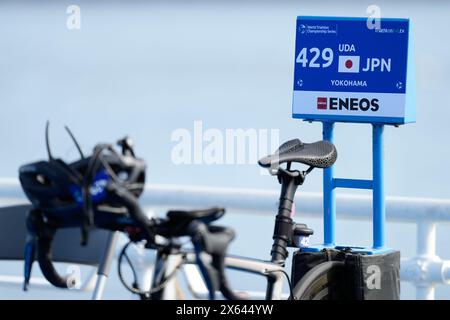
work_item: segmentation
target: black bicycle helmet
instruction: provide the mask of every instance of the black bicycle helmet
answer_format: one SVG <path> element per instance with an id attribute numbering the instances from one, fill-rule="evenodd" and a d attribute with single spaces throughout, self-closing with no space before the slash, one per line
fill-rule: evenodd
<path id="1" fill-rule="evenodd" d="M 92 155 L 85 157 L 78 143 L 70 130 L 66 128 L 80 154 L 81 159 L 71 163 L 67 163 L 60 159 L 55 159 L 51 153 L 49 141 L 49 125 L 47 121 L 46 132 L 46 141 L 48 157 L 48 161 L 39 161 L 21 166 L 19 170 L 19 177 L 21 185 L 32 206 L 27 218 L 27 228 L 29 236 L 25 248 L 25 276 L 24 289 L 26 290 L 30 277 L 32 263 L 36 257 L 46 279 L 57 287 L 65 288 L 69 286 L 67 278 L 59 276 L 52 264 L 51 253 L 51 246 L 55 232 L 61 228 L 81 227 L 82 233 L 82 245 L 86 244 L 88 239 L 88 231 L 90 227 L 121 231 L 132 229 L 134 234 L 129 234 L 131 239 L 152 241 L 153 237 L 150 227 L 150 221 L 141 210 L 137 199 L 143 192 L 145 180 L 145 162 L 135 156 L 130 138 L 124 138 L 117 143 L 122 149 L 121 153 L 117 152 L 113 146 L 108 144 L 100 144 L 95 147 Z"/>
<path id="2" fill-rule="evenodd" d="M 88 186 L 89 190 L 88 195 L 96 211 L 101 204 L 102 210 L 107 210 L 107 206 L 117 208 L 123 206 L 107 195 L 105 188 L 108 182 L 114 178 L 126 189 L 138 198 L 143 191 L 145 180 L 145 162 L 141 159 L 135 157 L 129 138 L 122 139 L 118 143 L 122 148 L 122 154 L 115 152 L 112 146 L 103 144 L 95 147 L 93 155 L 85 157 L 75 139 L 68 128 L 66 128 L 72 138 L 80 153 L 82 159 L 68 164 L 60 159 L 55 159 L 50 150 L 48 132 L 49 126 L 47 122 L 46 133 L 47 148 L 49 160 L 45 161 L 39 161 L 21 166 L 19 170 L 19 177 L 21 185 L 27 197 L 33 205 L 34 208 L 44 212 L 47 218 L 52 219 L 62 227 L 79 223 L 85 214 L 83 189 Z M 79 221 L 74 221 L 77 216 Z"/>

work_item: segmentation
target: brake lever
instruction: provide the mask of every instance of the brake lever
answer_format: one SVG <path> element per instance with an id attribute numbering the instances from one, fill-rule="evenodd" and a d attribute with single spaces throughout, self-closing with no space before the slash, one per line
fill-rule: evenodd
<path id="1" fill-rule="evenodd" d="M 35 258 L 39 264 L 42 273 L 47 280 L 56 287 L 63 288 L 69 288 L 69 284 L 68 277 L 60 276 L 53 265 L 51 250 L 52 242 L 56 230 L 48 222 L 44 221 L 44 218 L 40 211 L 33 209 L 29 211 L 26 221 L 26 225 L 28 233 L 28 237 L 25 248 L 25 254 L 24 259 L 25 263 L 24 268 L 24 282 L 23 289 L 27 291 L 31 275 L 31 268 Z"/>
<path id="2" fill-rule="evenodd" d="M 188 228 L 196 254 L 197 262 L 209 292 L 209 299 L 214 301 L 216 291 L 220 291 L 225 298 L 231 300 L 242 300 L 244 297 L 233 292 L 229 285 L 225 275 L 225 258 L 228 245 L 234 238 L 234 231 L 228 228 L 217 226 L 209 226 L 198 221 L 192 221 Z"/>
<path id="3" fill-rule="evenodd" d="M 29 234 L 26 241 L 24 253 L 24 276 L 23 291 L 27 291 L 29 285 L 33 263 L 35 261 L 36 243 L 36 239 L 34 235 Z"/>
<path id="4" fill-rule="evenodd" d="M 35 260 L 36 254 L 36 247 L 38 228 L 37 224 L 38 222 L 37 216 L 38 214 L 37 210 L 32 209 L 27 213 L 26 224 L 27 234 L 24 251 L 24 276 L 23 291 L 27 291 L 29 284 L 31 276 L 32 267 Z"/>

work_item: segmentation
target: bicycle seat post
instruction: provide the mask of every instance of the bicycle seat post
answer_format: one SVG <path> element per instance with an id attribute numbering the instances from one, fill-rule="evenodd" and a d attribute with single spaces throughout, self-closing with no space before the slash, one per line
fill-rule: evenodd
<path id="1" fill-rule="evenodd" d="M 277 173 L 278 179 L 281 185 L 281 189 L 278 212 L 276 218 L 273 239 L 274 240 L 271 252 L 271 261 L 283 266 L 288 255 L 287 247 L 291 240 L 293 229 L 293 221 L 291 217 L 292 207 L 297 186 L 302 184 L 304 180 L 304 174 L 298 171 L 285 170 L 280 168 Z M 288 169 L 290 166 L 288 163 Z"/>

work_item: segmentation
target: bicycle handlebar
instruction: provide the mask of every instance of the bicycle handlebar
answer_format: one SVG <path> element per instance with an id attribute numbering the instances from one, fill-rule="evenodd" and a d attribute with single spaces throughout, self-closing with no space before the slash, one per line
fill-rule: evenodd
<path id="1" fill-rule="evenodd" d="M 69 288 L 74 286 L 75 284 L 74 282 L 70 283 L 70 276 L 60 276 L 54 267 L 52 259 L 52 254 L 51 247 L 53 238 L 43 238 L 37 240 L 37 259 L 41 270 L 44 276 L 50 283 L 56 287 L 61 288 Z"/>
<path id="2" fill-rule="evenodd" d="M 234 239 L 235 235 L 233 230 L 225 227 L 208 225 L 202 222 L 194 220 L 188 227 L 188 232 L 191 236 L 192 241 L 196 253 L 197 263 L 205 281 L 209 292 L 209 297 L 211 300 L 215 299 L 215 292 L 220 291 L 225 298 L 231 300 L 243 300 L 244 298 L 232 290 L 229 285 L 225 273 L 225 257 L 229 243 Z M 211 261 L 206 260 L 202 253 L 206 253 L 210 255 Z"/>
<path id="3" fill-rule="evenodd" d="M 229 287 L 225 274 L 225 266 L 224 261 L 228 245 L 233 240 L 235 235 L 233 230 L 226 227 L 212 226 L 194 219 L 187 228 L 195 248 L 198 264 L 209 289 L 211 299 L 214 299 L 215 293 L 218 289 L 226 299 L 238 300 L 242 298 Z M 54 267 L 52 259 L 52 243 L 57 227 L 44 221 L 44 215 L 36 210 L 34 215 L 29 217 L 29 230 L 33 237 L 33 243 L 36 247 L 38 262 L 44 276 L 53 286 L 60 288 L 70 288 L 76 284 L 67 276 L 61 276 Z M 107 184 L 105 189 L 112 201 L 124 206 L 135 224 L 141 229 L 141 234 L 150 246 L 155 243 L 155 237 L 158 225 L 146 216 L 139 205 L 137 197 L 113 176 Z M 102 152 L 108 150 L 113 152 L 111 145 L 103 145 L 96 149 L 90 162 L 83 182 L 84 206 L 85 217 L 84 226 L 95 223 L 91 196 L 89 190 L 93 174 L 98 168 L 102 161 L 101 156 Z M 203 251 L 211 257 L 210 261 L 203 258 Z M 27 280 L 24 286 L 26 288 Z"/>
<path id="4" fill-rule="evenodd" d="M 190 236 L 196 252 L 197 263 L 206 282 L 210 295 L 210 299 L 215 299 L 215 291 L 220 291 L 225 298 L 231 300 L 242 300 L 245 298 L 234 292 L 229 285 L 225 273 L 225 258 L 228 246 L 235 236 L 234 231 L 229 228 L 218 226 L 213 226 L 197 220 L 193 220 L 187 228 L 187 232 Z M 76 283 L 68 276 L 61 276 L 56 270 L 53 264 L 52 257 L 52 243 L 56 229 L 44 223 L 42 214 L 35 214 L 32 218 L 34 223 L 44 227 L 35 236 L 35 240 L 38 263 L 45 278 L 54 286 L 60 288 L 72 288 Z M 156 226 L 152 220 L 148 219 L 141 209 L 136 197 L 124 188 L 117 185 L 111 184 L 108 189 L 123 206 L 127 208 L 130 215 L 145 234 L 145 239 L 153 244 L 155 234 L 153 230 Z M 207 253 L 211 259 L 207 259 L 202 253 Z"/>
<path id="5" fill-rule="evenodd" d="M 61 276 L 56 270 L 53 264 L 52 257 L 52 243 L 56 229 L 50 224 L 44 222 L 43 214 L 36 210 L 28 217 L 27 226 L 33 239 L 29 242 L 32 246 L 36 246 L 36 257 L 41 270 L 45 278 L 54 286 L 60 288 L 72 288 L 76 283 L 71 280 L 70 276 Z M 153 222 L 144 213 L 138 203 L 137 197 L 127 190 L 116 183 L 109 183 L 107 189 L 111 194 L 114 199 L 125 207 L 135 223 L 139 226 L 142 231 L 145 240 L 151 244 L 154 242 L 154 233 L 152 230 Z M 31 272 L 31 265 L 34 258 L 31 255 L 26 263 L 28 268 L 25 277 L 24 290 L 26 290 Z"/>
<path id="6" fill-rule="evenodd" d="M 24 258 L 25 267 L 24 269 L 25 273 L 23 291 L 27 290 L 31 274 L 32 265 L 35 259 L 36 258 L 44 277 L 53 285 L 59 288 L 68 288 L 76 283 L 70 283 L 70 277 L 64 277 L 59 275 L 53 265 L 51 248 L 56 228 L 50 224 L 45 222 L 42 212 L 35 209 L 29 211 L 26 222 L 27 229 L 29 234 L 26 242 Z"/>

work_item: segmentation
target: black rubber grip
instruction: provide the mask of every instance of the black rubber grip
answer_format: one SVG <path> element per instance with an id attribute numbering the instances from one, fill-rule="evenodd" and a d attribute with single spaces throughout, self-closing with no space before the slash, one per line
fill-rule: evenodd
<path id="1" fill-rule="evenodd" d="M 59 288 L 69 288 L 69 278 L 60 276 L 57 272 L 53 265 L 52 258 L 52 254 L 51 250 L 52 240 L 51 238 L 45 238 L 37 240 L 37 257 L 40 268 L 45 278 L 53 285 Z"/>

